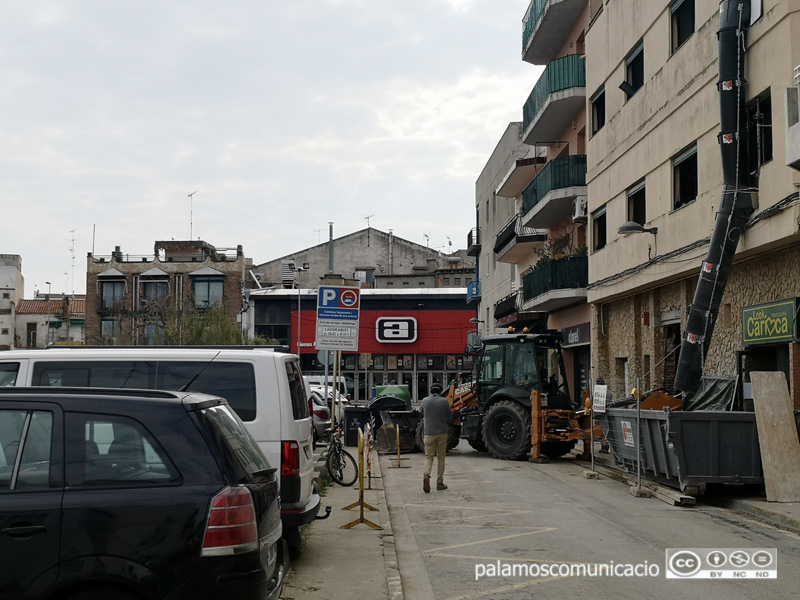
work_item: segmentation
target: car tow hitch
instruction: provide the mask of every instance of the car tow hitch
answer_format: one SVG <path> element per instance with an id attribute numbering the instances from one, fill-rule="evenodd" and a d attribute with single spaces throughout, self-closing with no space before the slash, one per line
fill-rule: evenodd
<path id="1" fill-rule="evenodd" d="M 332 510 L 330 506 L 326 506 L 325 509 L 325 515 L 323 516 L 316 515 L 315 520 L 322 520 L 327 519 L 330 515 Z"/>

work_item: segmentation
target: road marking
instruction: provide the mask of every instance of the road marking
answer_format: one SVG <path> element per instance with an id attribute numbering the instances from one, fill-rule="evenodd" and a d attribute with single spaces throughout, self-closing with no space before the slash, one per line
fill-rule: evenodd
<path id="1" fill-rule="evenodd" d="M 560 576 L 541 579 L 537 579 L 532 581 L 528 581 L 518 584 L 511 585 L 480 592 L 472 593 L 468 595 L 456 596 L 445 599 L 446 600 L 469 600 L 505 592 L 519 590 L 531 586 L 567 578 L 565 577 Z"/>
<path id="2" fill-rule="evenodd" d="M 491 543 L 504 540 L 522 537 L 535 535 L 539 533 L 545 533 L 554 531 L 558 528 L 550 527 L 544 527 L 542 528 L 538 528 L 538 530 L 504 536 L 482 540 L 431 549 L 423 552 L 425 554 L 436 556 L 438 552 L 452 549 Z"/>

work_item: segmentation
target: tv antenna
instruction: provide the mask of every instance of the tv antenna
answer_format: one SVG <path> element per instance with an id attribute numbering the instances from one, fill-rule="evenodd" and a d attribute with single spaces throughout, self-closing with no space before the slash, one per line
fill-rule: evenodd
<path id="1" fill-rule="evenodd" d="M 365 217 L 364 216 L 364 220 L 366 220 L 368 229 L 370 226 L 370 219 L 376 215 L 372 214 Z"/>
<path id="2" fill-rule="evenodd" d="M 429 247 L 430 234 L 426 233 L 423 233 L 424 238 L 425 236 L 426 242 L 426 248 L 430 248 Z"/>
<path id="3" fill-rule="evenodd" d="M 197 190 L 188 194 L 190 201 L 190 234 L 189 239 L 192 240 L 193 238 L 193 197 L 197 192 Z"/>

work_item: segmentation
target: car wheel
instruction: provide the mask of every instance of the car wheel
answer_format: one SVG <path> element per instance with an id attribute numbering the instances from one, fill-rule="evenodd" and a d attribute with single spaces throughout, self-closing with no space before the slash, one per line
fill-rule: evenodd
<path id="1" fill-rule="evenodd" d="M 290 560 L 296 560 L 300 558 L 302 546 L 302 536 L 299 527 L 290 527 L 288 528 L 284 528 L 283 533 L 283 537 L 286 543 Z"/>

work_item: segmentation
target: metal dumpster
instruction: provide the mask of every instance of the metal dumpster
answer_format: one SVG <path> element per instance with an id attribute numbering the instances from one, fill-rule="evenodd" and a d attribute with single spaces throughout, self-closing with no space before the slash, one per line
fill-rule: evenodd
<path id="1" fill-rule="evenodd" d="M 630 472 L 637 472 L 637 448 L 641 448 L 641 461 L 642 475 L 691 494 L 703 493 L 707 484 L 721 483 L 736 484 L 764 484 L 755 413 L 747 412 L 640 410 L 641 434 L 640 445 L 636 409 L 609 408 L 606 413 L 596 413 L 595 418 L 601 425 L 610 447 L 618 461 Z"/>

